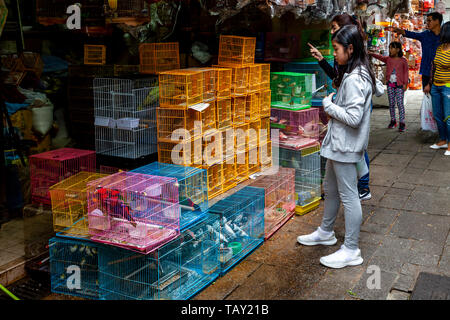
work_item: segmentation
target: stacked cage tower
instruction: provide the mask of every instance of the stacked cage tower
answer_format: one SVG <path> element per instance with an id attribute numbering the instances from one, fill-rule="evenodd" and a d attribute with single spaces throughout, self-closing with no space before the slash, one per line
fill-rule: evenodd
<path id="1" fill-rule="evenodd" d="M 271 112 L 271 128 L 278 129 L 278 166 L 295 169 L 295 184 L 296 214 L 302 215 L 314 209 L 319 205 L 321 197 L 320 189 L 321 185 L 320 139 L 325 126 L 320 119 L 320 108 L 312 108 L 311 104 L 318 98 L 322 96 L 330 89 L 326 80 L 325 75 L 314 69 L 307 63 L 289 63 L 286 68 L 290 71 L 271 73 L 271 87 L 272 91 Z"/>
<path id="2" fill-rule="evenodd" d="M 228 36 L 220 36 L 219 64 L 211 67 L 183 69 L 159 72 L 159 105 L 157 116 L 158 162 L 196 167 L 206 170 L 207 175 L 208 197 L 211 199 L 229 190 L 252 175 L 272 165 L 271 153 L 270 129 L 270 64 L 254 64 L 256 38 Z M 261 153 L 261 147 L 270 151 Z"/>

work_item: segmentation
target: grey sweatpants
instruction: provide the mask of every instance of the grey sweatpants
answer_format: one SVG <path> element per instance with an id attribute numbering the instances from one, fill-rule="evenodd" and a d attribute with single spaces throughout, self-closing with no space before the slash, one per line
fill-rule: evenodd
<path id="1" fill-rule="evenodd" d="M 340 206 L 341 201 L 344 207 L 345 227 L 345 238 L 344 245 L 350 249 L 358 249 L 359 236 L 360 232 L 360 228 L 362 221 L 362 210 L 357 185 L 358 181 L 357 174 L 356 163 L 347 163 L 339 162 L 327 159 L 324 186 L 325 197 L 324 202 L 324 214 L 321 226 L 322 230 L 330 232 L 333 231 L 338 211 Z"/>

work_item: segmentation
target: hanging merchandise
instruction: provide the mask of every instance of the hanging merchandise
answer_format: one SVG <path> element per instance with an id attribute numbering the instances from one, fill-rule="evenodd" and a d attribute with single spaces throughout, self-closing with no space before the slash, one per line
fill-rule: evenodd
<path id="1" fill-rule="evenodd" d="M 446 13 L 446 5 L 444 1 L 442 0 L 438 0 L 440 1 L 435 4 L 435 10 L 443 15 Z"/>
<path id="2" fill-rule="evenodd" d="M 5 25 L 8 14 L 8 10 L 5 4 L 4 0 L 0 0 L 0 36 L 1 36 L 4 26 Z"/>

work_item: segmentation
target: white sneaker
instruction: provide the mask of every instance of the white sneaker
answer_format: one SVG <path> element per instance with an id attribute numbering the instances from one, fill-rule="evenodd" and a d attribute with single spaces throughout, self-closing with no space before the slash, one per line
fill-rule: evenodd
<path id="1" fill-rule="evenodd" d="M 337 268 L 335 269 L 342 268 L 348 266 L 354 266 L 359 265 L 363 263 L 363 259 L 361 255 L 360 249 L 351 250 L 342 245 L 340 249 L 336 252 L 327 256 L 320 258 L 320 263 L 328 267 L 333 268 Z"/>
<path id="2" fill-rule="evenodd" d="M 450 156 L 450 151 L 448 150 L 446 151 L 445 151 L 444 155 L 446 156 Z"/>
<path id="3" fill-rule="evenodd" d="M 434 144 L 429 147 L 432 149 L 436 149 L 434 150 L 442 149 L 446 149 L 448 148 L 448 144 L 440 145 Z"/>
<path id="4" fill-rule="evenodd" d="M 301 244 L 309 246 L 320 245 L 332 245 L 336 244 L 337 240 L 334 231 L 328 233 L 324 231 L 319 227 L 318 226 L 317 230 L 310 234 L 306 235 L 299 236 L 297 237 L 297 241 Z"/>

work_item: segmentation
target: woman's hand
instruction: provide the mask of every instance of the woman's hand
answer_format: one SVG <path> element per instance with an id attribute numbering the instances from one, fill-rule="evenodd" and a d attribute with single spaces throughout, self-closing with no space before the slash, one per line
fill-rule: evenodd
<path id="1" fill-rule="evenodd" d="M 310 48 L 310 52 L 313 57 L 319 61 L 323 60 L 324 59 L 320 51 L 312 45 L 309 42 L 308 45 Z"/>
<path id="2" fill-rule="evenodd" d="M 408 86 L 406 83 L 403 87 L 403 91 L 407 91 Z"/>
<path id="3" fill-rule="evenodd" d="M 329 94 L 326 98 L 328 98 L 332 101 L 333 96 L 337 93 L 333 92 Z"/>
<path id="4" fill-rule="evenodd" d="M 430 84 L 427 84 L 424 88 L 423 90 L 424 94 L 429 94 L 431 90 L 431 88 Z"/>

